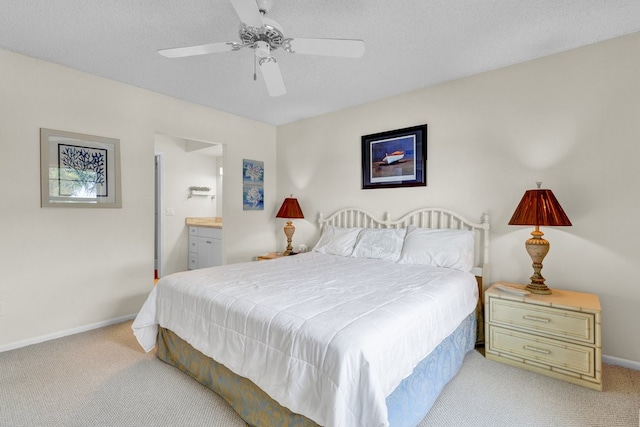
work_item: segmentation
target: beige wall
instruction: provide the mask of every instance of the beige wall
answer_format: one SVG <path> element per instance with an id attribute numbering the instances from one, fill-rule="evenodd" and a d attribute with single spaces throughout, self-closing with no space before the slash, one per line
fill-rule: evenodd
<path id="1" fill-rule="evenodd" d="M 0 50 L 0 228 L 0 308 L 0 350 L 45 336 L 135 314 L 153 285 L 153 236 L 154 142 L 156 134 L 225 144 L 224 207 L 224 243 L 228 262 L 250 260 L 258 251 L 276 246 L 273 228 L 272 212 L 275 208 L 275 128 L 267 125 L 128 86 L 42 61 Z M 120 140 L 122 172 L 122 209 L 40 208 L 39 131 L 41 127 L 116 138 Z M 242 212 L 242 158 L 264 160 L 267 173 L 265 184 L 265 212 Z"/>
<path id="2" fill-rule="evenodd" d="M 283 245 L 282 222 L 273 218 L 283 198 L 293 192 L 299 199 L 307 219 L 296 221 L 295 243 L 315 244 L 317 214 L 349 205 L 396 216 L 418 206 L 447 206 L 476 221 L 486 210 L 492 220 L 492 279 L 525 282 L 532 271 L 523 243 L 531 230 L 506 225 L 523 192 L 540 180 L 555 193 L 573 222 L 573 227 L 543 229 L 552 246 L 543 271 L 549 286 L 597 293 L 602 301 L 604 354 L 640 363 L 639 287 L 635 279 L 640 249 L 632 242 L 640 227 L 635 218 L 640 206 L 640 173 L 635 163 L 639 157 L 637 116 L 640 109 L 640 35 L 637 34 L 284 126 L 272 127 L 5 51 L 0 50 L 0 226 L 0 297 L 4 315 L 0 316 L 0 350 L 41 337 L 136 313 L 151 287 L 153 263 L 153 161 L 155 134 L 224 144 L 224 242 L 227 262 L 240 262 Z M 123 196 L 123 209 L 44 209 L 39 206 L 39 128 L 43 127 L 111 137 L 121 139 Z M 428 187 L 364 191 L 360 189 L 360 135 L 428 123 Z M 242 212 L 242 158 L 265 161 L 265 211 Z"/>
<path id="3" fill-rule="evenodd" d="M 477 222 L 484 211 L 490 214 L 492 225 L 491 279 L 526 282 L 531 274 L 531 261 L 523 247 L 531 229 L 506 225 L 523 194 L 539 180 L 552 189 L 572 221 L 574 227 L 542 229 L 552 246 L 543 266 L 548 286 L 599 294 L 603 310 L 603 352 L 611 357 L 640 362 L 640 289 L 637 278 L 640 247 L 633 242 L 640 231 L 640 168 L 636 165 L 640 156 L 639 131 L 640 101 L 640 33 L 475 76 L 296 123 L 278 127 L 278 199 L 294 192 L 299 199 L 306 220 L 296 220 L 294 243 L 314 244 L 318 232 L 314 222 L 320 209 L 327 213 L 344 206 L 359 206 L 379 215 L 388 210 L 395 217 L 420 206 L 448 207 Z M 361 190 L 360 136 L 424 123 L 428 123 L 428 187 L 396 189 Z"/>

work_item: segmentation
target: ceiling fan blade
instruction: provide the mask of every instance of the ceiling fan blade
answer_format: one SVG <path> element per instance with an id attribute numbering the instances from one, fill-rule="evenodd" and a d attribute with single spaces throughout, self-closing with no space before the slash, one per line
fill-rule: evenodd
<path id="1" fill-rule="evenodd" d="M 365 46 L 364 41 L 352 39 L 320 39 L 298 38 L 287 39 L 290 46 L 284 49 L 292 53 L 319 55 L 343 57 L 358 58 L 364 54 Z"/>
<path id="2" fill-rule="evenodd" d="M 255 28 L 259 28 L 263 26 L 262 17 L 257 4 L 255 0 L 230 0 L 233 6 L 242 23 Z"/>
<path id="3" fill-rule="evenodd" d="M 259 62 L 261 73 L 270 96 L 275 97 L 286 94 L 286 89 L 279 66 L 274 57 L 263 57 Z"/>
<path id="4" fill-rule="evenodd" d="M 164 49 L 158 50 L 159 54 L 168 58 L 177 58 L 216 53 L 226 52 L 234 50 L 234 42 L 220 42 L 222 43 L 217 43 L 193 46 L 185 47 Z"/>

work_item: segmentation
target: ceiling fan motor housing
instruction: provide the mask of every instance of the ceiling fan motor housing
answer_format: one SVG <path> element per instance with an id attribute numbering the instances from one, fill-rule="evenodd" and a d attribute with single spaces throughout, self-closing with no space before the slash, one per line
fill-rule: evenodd
<path id="1" fill-rule="evenodd" d="M 263 16 L 264 25 L 260 28 L 256 28 L 243 24 L 242 24 L 239 32 L 239 36 L 243 44 L 252 47 L 259 41 L 266 42 L 272 50 L 281 47 L 285 39 L 281 28 L 279 24 L 273 20 Z"/>

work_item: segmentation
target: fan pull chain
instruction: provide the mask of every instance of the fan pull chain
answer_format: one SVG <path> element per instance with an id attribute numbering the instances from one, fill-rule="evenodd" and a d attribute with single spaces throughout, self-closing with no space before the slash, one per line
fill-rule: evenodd
<path id="1" fill-rule="evenodd" d="M 253 78 L 255 82 L 257 79 L 256 63 L 257 61 L 255 54 L 254 57 L 254 71 Z"/>

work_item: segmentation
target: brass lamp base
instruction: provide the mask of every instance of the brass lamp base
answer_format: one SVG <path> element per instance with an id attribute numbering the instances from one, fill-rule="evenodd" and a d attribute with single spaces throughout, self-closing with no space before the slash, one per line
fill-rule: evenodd
<path id="1" fill-rule="evenodd" d="M 292 225 L 292 221 L 287 221 L 286 225 L 284 227 L 284 232 L 287 238 L 287 245 L 286 250 L 283 252 L 283 256 L 288 256 L 293 252 L 292 241 L 292 237 L 295 231 L 295 227 Z"/>
<path id="2" fill-rule="evenodd" d="M 543 233 L 537 228 L 531 233 L 532 237 L 525 242 L 526 249 L 533 262 L 532 265 L 534 272 L 530 278 L 532 282 L 526 286 L 526 289 L 532 293 L 537 294 L 551 294 L 552 292 L 545 284 L 545 279 L 541 274 L 542 262 L 549 250 L 550 246 L 549 242 L 542 237 Z"/>
<path id="3" fill-rule="evenodd" d="M 525 288 L 527 290 L 535 294 L 547 295 L 552 293 L 551 289 L 544 285 L 541 286 L 532 284 L 528 284 Z"/>

